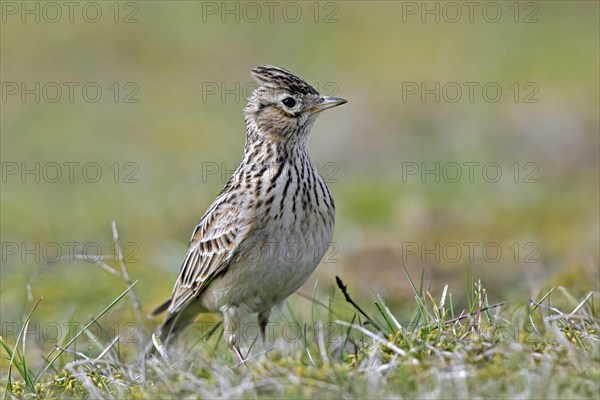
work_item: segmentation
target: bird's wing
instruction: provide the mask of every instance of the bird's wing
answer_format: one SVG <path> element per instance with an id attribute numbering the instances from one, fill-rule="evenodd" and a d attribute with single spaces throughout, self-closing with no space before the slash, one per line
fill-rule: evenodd
<path id="1" fill-rule="evenodd" d="M 188 250 L 182 265 L 179 276 L 175 284 L 168 310 L 169 314 L 177 313 L 184 308 L 205 289 L 211 280 L 226 269 L 230 262 L 234 258 L 242 243 L 251 229 L 250 219 L 240 214 L 238 207 L 238 200 L 234 195 L 225 193 L 220 195 L 202 218 L 192 234 Z"/>

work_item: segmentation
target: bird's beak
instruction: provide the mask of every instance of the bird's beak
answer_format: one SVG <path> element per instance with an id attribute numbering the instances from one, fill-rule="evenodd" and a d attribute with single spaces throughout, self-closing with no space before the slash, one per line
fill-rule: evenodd
<path id="1" fill-rule="evenodd" d="M 313 107 L 313 113 L 318 113 L 327 109 L 335 107 L 347 103 L 347 100 L 340 98 L 333 97 L 323 96 L 322 101 L 317 104 Z"/>

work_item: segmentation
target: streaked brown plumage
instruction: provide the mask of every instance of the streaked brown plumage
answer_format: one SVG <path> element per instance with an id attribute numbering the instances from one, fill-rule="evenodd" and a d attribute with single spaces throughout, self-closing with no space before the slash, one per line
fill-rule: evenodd
<path id="1" fill-rule="evenodd" d="M 226 340 L 239 359 L 244 360 L 236 344 L 236 336 L 241 320 L 248 314 L 257 313 L 262 335 L 272 307 L 282 302 L 305 282 L 321 260 L 331 240 L 334 227 L 335 204 L 324 181 L 310 161 L 306 147 L 306 138 L 319 112 L 346 102 L 342 99 L 323 96 L 303 80 L 282 68 L 265 65 L 254 69 L 251 74 L 260 85 L 252 94 L 244 111 L 247 128 L 243 158 L 237 169 L 195 228 L 182 266 L 171 297 L 154 311 L 153 316 L 167 310 L 167 315 L 160 329 L 160 335 L 163 341 L 171 339 L 194 320 L 200 312 L 219 312 L 223 314 Z"/>

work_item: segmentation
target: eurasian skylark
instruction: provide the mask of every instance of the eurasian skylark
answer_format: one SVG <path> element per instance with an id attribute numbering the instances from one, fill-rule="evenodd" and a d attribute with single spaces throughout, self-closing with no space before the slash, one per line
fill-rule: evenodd
<path id="1" fill-rule="evenodd" d="M 272 308 L 282 302 L 306 281 L 323 257 L 332 239 L 335 209 L 333 199 L 323 179 L 311 162 L 306 147 L 307 136 L 319 112 L 346 103 L 344 99 L 320 95 L 313 87 L 287 70 L 265 64 L 252 70 L 252 75 L 260 86 L 254 90 L 244 111 L 246 126 L 246 142 L 241 163 L 194 230 L 182 267 L 170 298 L 155 310 L 153 316 L 167 310 L 167 315 L 160 329 L 162 341 L 170 340 L 193 321 L 200 312 L 220 312 L 223 316 L 226 341 L 240 361 L 244 359 L 237 345 L 236 335 L 243 319 L 248 314 L 257 313 L 261 334 L 265 337 L 265 328 Z"/>

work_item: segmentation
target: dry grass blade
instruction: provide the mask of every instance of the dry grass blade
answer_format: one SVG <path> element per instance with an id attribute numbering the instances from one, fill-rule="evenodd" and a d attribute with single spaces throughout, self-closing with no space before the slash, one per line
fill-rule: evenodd
<path id="1" fill-rule="evenodd" d="M 405 356 L 406 352 L 401 349 L 391 342 L 380 337 L 376 335 L 372 332 L 368 330 L 361 326 L 354 324 L 350 324 L 344 321 L 336 320 L 335 322 L 343 326 L 347 326 L 357 330 L 371 338 L 375 341 L 387 347 L 396 353 L 401 356 Z"/>
<path id="2" fill-rule="evenodd" d="M 479 308 L 472 313 L 464 315 L 445 321 L 444 324 L 451 324 L 464 319 L 480 315 L 481 313 L 495 308 L 500 307 L 506 304 L 506 302 L 501 302 L 486 307 L 480 308 Z"/>
<path id="3" fill-rule="evenodd" d="M 132 282 L 129 276 L 119 239 L 119 235 L 117 227 L 116 221 L 112 221 L 111 226 L 114 244 L 118 254 L 118 259 L 121 269 L 121 274 L 127 286 L 132 287 Z M 146 345 L 146 338 L 141 310 L 141 305 L 134 290 L 130 290 L 129 294 L 133 303 L 137 324 L 137 334 L 140 340 L 140 347 L 143 349 Z"/>
<path id="4" fill-rule="evenodd" d="M 386 332 L 371 318 L 365 313 L 359 305 L 355 302 L 347 291 L 347 287 L 339 276 L 336 276 L 336 281 L 337 285 L 343 294 L 347 302 L 349 303 L 366 318 L 369 323 L 379 331 L 382 333 Z"/>

